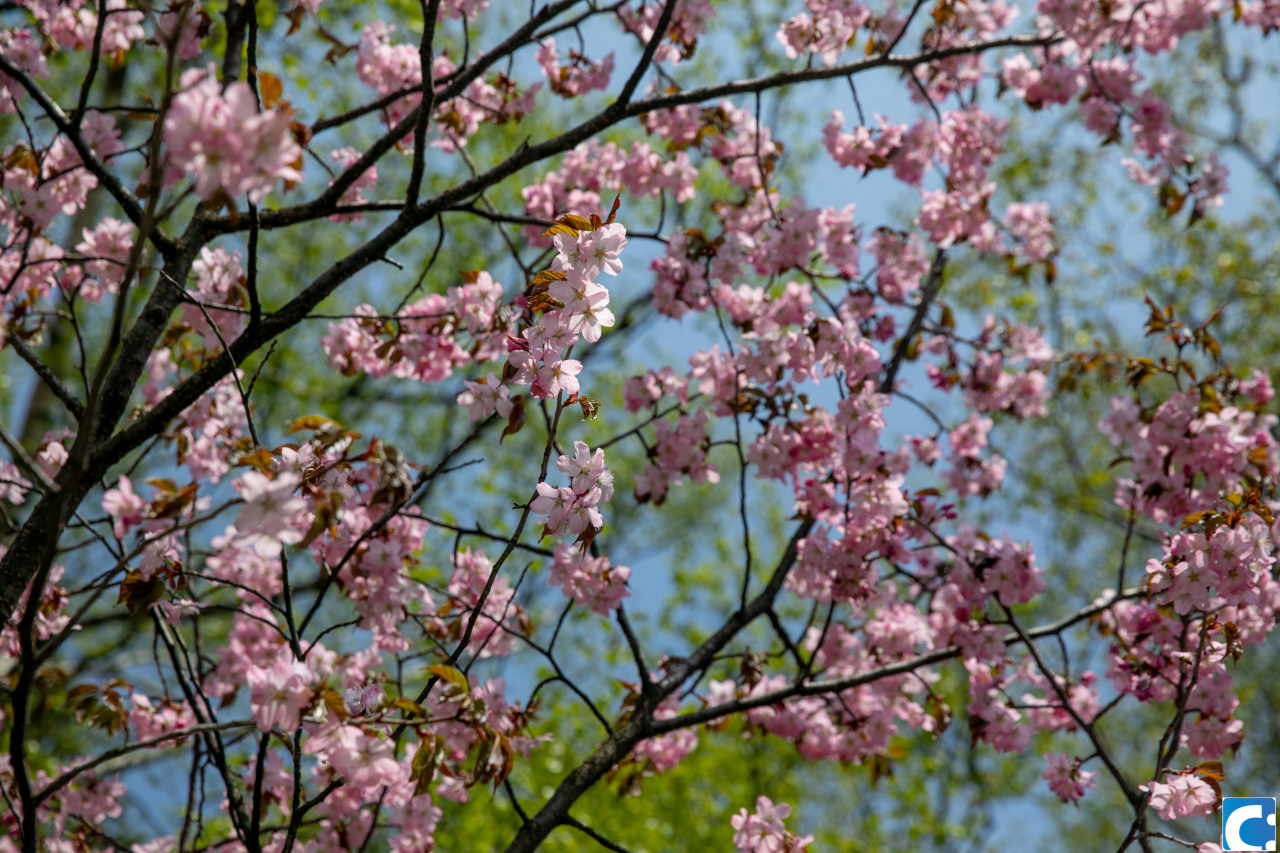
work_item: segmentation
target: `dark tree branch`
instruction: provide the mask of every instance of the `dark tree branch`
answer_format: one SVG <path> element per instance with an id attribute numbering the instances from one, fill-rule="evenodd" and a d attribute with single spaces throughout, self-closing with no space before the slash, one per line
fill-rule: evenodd
<path id="1" fill-rule="evenodd" d="M 631 853 L 627 849 L 611 841 L 592 829 L 571 816 L 566 815 L 561 822 L 565 825 L 571 827 L 585 834 L 601 846 L 615 853 Z"/>
<path id="2" fill-rule="evenodd" d="M 929 309 L 942 285 L 945 262 L 945 250 L 939 250 L 935 255 L 925 286 L 921 292 L 918 303 L 907 330 L 897 344 L 879 389 L 881 393 L 891 393 L 898 372 L 914 337 L 918 334 Z"/>
<path id="3" fill-rule="evenodd" d="M 779 704 L 791 698 L 813 695 L 832 694 L 890 677 L 910 673 L 918 669 L 961 657 L 958 647 L 948 647 L 844 678 L 808 682 L 702 709 L 665 720 L 655 721 L 652 726 L 653 734 L 660 734 L 714 720 L 727 715 L 756 708 Z M 1140 589 L 1130 589 L 1105 602 L 1081 609 L 1055 622 L 1026 631 L 1028 637 L 1037 638 L 1055 634 L 1108 609 L 1118 602 L 1144 594 Z M 1015 632 L 1003 638 L 1006 645 L 1015 645 L 1024 641 Z"/>
<path id="4" fill-rule="evenodd" d="M 719 651 L 749 623 L 768 610 L 795 562 L 798 543 L 811 531 L 813 520 L 805 520 L 793 535 L 766 588 L 744 608 L 733 614 L 718 631 L 686 658 L 673 663 L 666 676 L 657 682 L 654 690 L 639 697 L 632 717 L 619 727 L 580 765 L 570 772 L 543 807 L 523 825 L 506 849 L 506 853 L 532 853 L 558 825 L 562 825 L 577 799 L 619 761 L 626 757 L 640 740 L 657 733 L 653 713 L 660 702 L 673 692 L 691 675 L 709 665 Z"/>
<path id="5" fill-rule="evenodd" d="M 84 405 L 75 396 L 58 378 L 47 364 L 17 335 L 10 335 L 5 339 L 5 343 L 11 346 L 24 361 L 28 363 L 54 395 L 63 402 L 68 410 L 78 422 L 84 413 Z"/>
<path id="6" fill-rule="evenodd" d="M 35 796 L 35 801 L 39 804 L 72 782 L 77 776 L 106 762 L 132 752 L 157 746 L 169 741 L 211 732 L 250 727 L 254 725 L 254 720 L 237 721 L 196 725 L 185 729 L 171 731 L 145 740 L 128 743 L 106 750 L 88 761 L 77 765 L 63 773 L 38 792 Z"/>

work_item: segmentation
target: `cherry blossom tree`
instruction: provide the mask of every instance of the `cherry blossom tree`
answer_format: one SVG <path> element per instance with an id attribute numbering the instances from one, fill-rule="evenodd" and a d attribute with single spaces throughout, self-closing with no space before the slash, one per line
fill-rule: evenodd
<path id="1" fill-rule="evenodd" d="M 965 270 L 999 262 L 1033 286 L 1053 288 L 1064 247 L 1051 196 L 1016 193 L 1001 180 L 1011 122 L 1063 122 L 1183 230 L 1208 227 L 1229 188 L 1221 151 L 1251 151 L 1244 136 L 1201 134 L 1149 80 L 1156 63 L 1197 33 L 1267 35 L 1280 26 L 1274 1 L 1098 4 L 810 1 L 746 23 L 711 0 L 555 0 L 539 6 L 456 0 L 340 6 L 318 1 L 244 3 L 23 0 L 0 8 L 0 127 L 4 127 L 0 331 L 8 360 L 60 408 L 43 436 L 0 427 L 9 458 L 0 463 L 5 754 L 0 763 L 6 850 L 429 851 L 452 815 L 509 807 L 518 818 L 504 849 L 534 851 L 557 829 L 620 851 L 576 805 L 598 785 L 637 795 L 713 738 L 774 738 L 805 761 L 887 768 L 907 735 L 939 738 L 962 713 L 974 747 L 1023 758 L 1057 802 L 1117 793 L 1126 849 L 1215 848 L 1203 826 L 1174 821 L 1213 814 L 1245 731 L 1233 666 L 1264 644 L 1276 623 L 1276 419 L 1269 376 L 1226 359 L 1216 324 L 1149 297 L 1139 352 L 1056 347 L 1008 303 L 958 318 L 946 286 Z M 1046 419 L 1054 399 L 1124 377 L 1095 432 L 1116 451 L 1106 488 L 1125 537 L 1087 593 L 985 510 L 1023 460 L 999 452 L 1001 432 Z M 658 545 L 698 506 L 680 495 L 710 495 L 732 511 L 736 540 L 714 560 L 721 606 L 697 605 L 684 645 L 636 629 L 654 580 L 619 556 L 625 535 Z M 310 352 L 331 385 L 418 389 L 437 416 L 408 411 L 406 432 L 429 432 L 437 452 L 414 459 L 373 410 L 336 420 L 258 388 L 279 347 Z M 913 200 L 906 218 L 858 213 L 859 194 L 827 208 L 788 191 L 791 150 L 811 130 L 823 167 L 859 186 L 894 182 Z M 724 813 L 722 844 L 775 853 L 814 845 L 786 804 L 759 790 Z M 152 755 L 168 763 L 178 821 L 143 838 L 121 767 Z M 521 770 L 567 730 L 566 717 L 592 729 L 590 748 L 541 791 L 522 784 Z M 769 97 L 846 80 L 850 101 L 794 128 L 762 108 Z M 767 74 L 706 58 L 743 27 L 766 28 Z M 1150 741 L 1122 751 L 1107 728 L 1129 709 L 1159 718 Z M 713 336 L 666 363 L 642 335 L 663 326 Z M 890 86 L 911 117 L 866 115 L 858 82 Z M 125 632 L 107 666 L 87 665 L 87 636 L 107 625 Z M 46 749 L 49 714 L 82 724 L 74 739 Z M 900 436 L 889 421 L 906 409 L 922 427 Z"/>

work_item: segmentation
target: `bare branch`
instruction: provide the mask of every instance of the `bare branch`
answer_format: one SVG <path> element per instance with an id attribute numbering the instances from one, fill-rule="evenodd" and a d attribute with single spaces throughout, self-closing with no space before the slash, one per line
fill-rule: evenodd
<path id="1" fill-rule="evenodd" d="M 246 728 L 255 726 L 253 719 L 229 722 L 203 724 L 169 732 L 146 740 L 127 743 L 102 752 L 97 756 L 62 773 L 34 796 L 35 802 L 39 804 L 69 784 L 79 775 L 115 758 L 140 750 L 154 747 L 170 741 L 208 732 L 224 731 L 237 728 Z"/>

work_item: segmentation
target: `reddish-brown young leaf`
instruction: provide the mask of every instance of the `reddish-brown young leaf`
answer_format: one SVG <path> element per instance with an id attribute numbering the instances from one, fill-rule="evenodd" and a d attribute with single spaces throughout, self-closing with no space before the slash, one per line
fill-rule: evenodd
<path id="1" fill-rule="evenodd" d="M 552 298 L 546 292 L 539 292 L 531 296 L 528 301 L 528 307 L 530 311 L 545 311 L 564 308 L 564 304 Z"/>
<path id="2" fill-rule="evenodd" d="M 117 603 L 124 603 L 131 617 L 136 618 L 147 610 L 151 604 L 158 602 L 164 595 L 164 583 L 160 578 L 156 577 L 144 580 L 140 571 L 135 569 L 128 572 L 125 579 L 121 583 Z"/>
<path id="3" fill-rule="evenodd" d="M 341 694 L 332 688 L 326 687 L 323 691 L 321 698 L 322 703 L 329 713 L 333 714 L 341 721 L 345 721 L 349 715 L 345 702 Z"/>
<path id="4" fill-rule="evenodd" d="M 256 73 L 263 107 L 267 109 L 274 109 L 281 103 L 283 92 L 283 83 L 281 79 L 270 73 L 259 70 Z"/>
<path id="5" fill-rule="evenodd" d="M 285 434 L 288 435 L 301 431 L 316 431 L 328 426 L 339 426 L 336 422 L 326 417 L 319 415 L 308 415 L 290 421 L 289 426 Z"/>
<path id="6" fill-rule="evenodd" d="M 576 235 L 581 232 L 593 230 L 590 220 L 574 214 L 566 214 L 552 221 L 553 227 L 544 232 L 542 236 L 553 236 L 557 234 L 567 234 Z"/>
<path id="7" fill-rule="evenodd" d="M 585 395 L 579 397 L 577 401 L 581 408 L 583 413 L 583 421 L 589 421 L 594 420 L 598 417 L 601 406 L 600 401 Z"/>
<path id="8" fill-rule="evenodd" d="M 286 37 L 293 35 L 299 30 L 306 11 L 304 6 L 298 5 L 286 15 L 290 22 L 290 27 L 286 33 Z"/>
<path id="9" fill-rule="evenodd" d="M 504 441 L 507 436 L 517 434 L 523 427 L 527 420 L 524 396 L 520 395 L 512 400 L 513 407 L 508 419 L 508 424 L 504 429 L 500 437 L 500 444 Z"/>
<path id="10" fill-rule="evenodd" d="M 585 553 L 590 547 L 594 539 L 602 529 L 589 526 L 579 535 L 574 544 L 581 547 L 578 553 Z"/>
<path id="11" fill-rule="evenodd" d="M 177 518 L 181 513 L 195 498 L 198 487 L 198 483 L 192 483 L 173 493 L 163 492 L 152 501 L 151 508 L 151 516 L 155 518 Z"/>
<path id="12" fill-rule="evenodd" d="M 433 734 L 426 734 L 422 739 L 411 765 L 410 781 L 415 781 L 415 797 L 427 793 L 430 784 L 433 780 L 440 765 L 438 750 L 439 746 L 439 738 Z"/>
<path id="13" fill-rule="evenodd" d="M 544 285 L 552 281 L 563 281 L 568 279 L 565 273 L 550 269 L 546 269 L 536 274 L 530 283 L 533 286 Z"/>
<path id="14" fill-rule="evenodd" d="M 926 712 L 936 721 L 936 726 L 932 734 L 932 739 L 937 739 L 949 726 L 953 717 L 952 709 L 947 703 L 931 692 L 925 701 Z"/>
<path id="15" fill-rule="evenodd" d="M 446 665 L 435 665 L 426 667 L 427 671 L 438 676 L 445 681 L 452 684 L 460 690 L 465 693 L 470 691 L 470 686 L 466 676 L 454 667 Z"/>
<path id="16" fill-rule="evenodd" d="M 1196 771 L 1205 778 L 1220 781 L 1225 780 L 1225 774 L 1224 765 L 1219 761 L 1205 761 L 1196 766 Z"/>
<path id="17" fill-rule="evenodd" d="M 425 719 L 429 716 L 424 707 L 417 702 L 404 697 L 399 697 L 392 704 L 393 707 L 419 717 Z M 431 670 L 439 669 L 444 667 L 430 667 Z"/>
<path id="18" fill-rule="evenodd" d="M 270 450 L 261 447 L 251 453 L 240 456 L 234 463 L 237 466 L 250 466 L 265 474 L 271 474 L 273 467 L 273 459 Z"/>

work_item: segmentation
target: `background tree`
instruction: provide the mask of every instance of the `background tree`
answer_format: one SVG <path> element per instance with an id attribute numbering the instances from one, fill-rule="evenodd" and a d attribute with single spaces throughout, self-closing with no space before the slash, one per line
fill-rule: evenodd
<path id="1" fill-rule="evenodd" d="M 3 10 L 5 419 L 3 559 L 7 844 L 16 849 L 284 850 L 579 847 L 659 849 L 681 838 L 773 851 L 820 843 L 842 849 L 993 846 L 1044 798 L 1083 803 L 1080 849 L 1212 845 L 1215 801 L 1241 774 L 1225 756 L 1273 735 L 1266 636 L 1274 626 L 1272 431 L 1268 310 L 1275 291 L 1270 115 L 1253 115 L 1279 10 L 1272 3 L 1100 6 L 1041 3 L 1025 16 L 1004 4 L 732 6 L 693 2 L 492 6 L 475 2 L 134 6 L 25 2 Z M 1264 189 L 1223 207 L 1228 162 Z"/>

